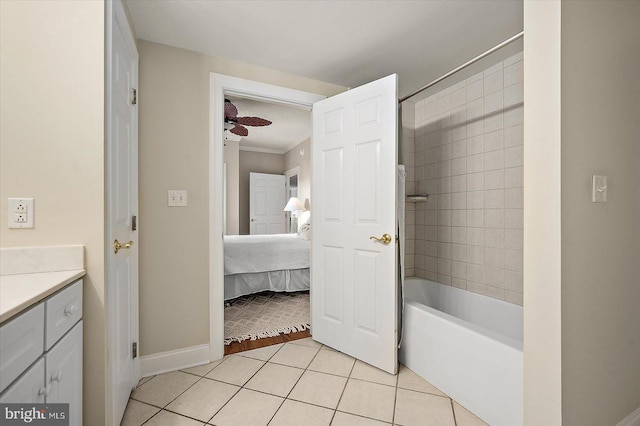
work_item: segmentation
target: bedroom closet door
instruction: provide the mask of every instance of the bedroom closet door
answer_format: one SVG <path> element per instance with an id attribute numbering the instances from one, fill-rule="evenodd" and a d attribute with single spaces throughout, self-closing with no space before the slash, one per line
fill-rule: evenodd
<path id="1" fill-rule="evenodd" d="M 284 175 L 278 175 L 259 173 L 250 173 L 250 234 L 281 234 L 286 233 L 286 225 L 284 208 L 286 204 L 285 193 L 286 184 Z"/>
<path id="2" fill-rule="evenodd" d="M 397 75 L 392 75 L 316 103 L 313 110 L 312 155 L 312 183 L 313 217 L 311 229 L 312 253 L 311 271 L 312 275 L 312 334 L 314 339 L 392 374 L 397 373 L 397 300 L 396 283 L 397 247 L 396 243 L 397 89 Z"/>

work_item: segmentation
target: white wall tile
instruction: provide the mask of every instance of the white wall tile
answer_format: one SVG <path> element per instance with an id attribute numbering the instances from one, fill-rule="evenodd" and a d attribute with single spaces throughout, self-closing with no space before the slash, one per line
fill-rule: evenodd
<path id="1" fill-rule="evenodd" d="M 505 163 L 504 159 L 505 155 L 502 149 L 494 151 L 484 153 L 484 171 L 503 169 Z M 515 149 L 518 147 L 510 148 L 511 149 Z M 485 142 L 485 148 L 486 146 L 486 140 Z"/>
<path id="2" fill-rule="evenodd" d="M 484 148 L 483 135 L 478 135 L 480 136 L 475 136 L 467 139 L 467 155 L 479 154 L 484 152 Z"/>
<path id="3" fill-rule="evenodd" d="M 466 209 L 467 207 L 467 193 L 465 192 L 455 192 L 451 194 L 451 208 L 454 209 Z"/>
<path id="4" fill-rule="evenodd" d="M 486 69 L 485 69 L 483 74 L 485 77 L 494 73 L 502 70 L 503 68 L 503 63 L 501 62 L 499 62 L 497 63 Z"/>
<path id="5" fill-rule="evenodd" d="M 483 86 L 483 77 L 480 75 L 477 80 L 469 84 L 466 88 L 466 97 L 467 103 L 483 97 L 484 93 Z"/>
<path id="6" fill-rule="evenodd" d="M 466 183 L 467 191 L 471 192 L 474 191 L 479 191 L 484 190 L 485 186 L 484 177 L 484 172 L 477 173 L 466 174 Z M 480 207 L 475 207 L 478 208 Z"/>
<path id="7" fill-rule="evenodd" d="M 504 127 L 508 127 L 517 125 L 523 123 L 524 115 L 523 105 L 515 108 L 511 107 L 507 109 L 505 109 L 504 114 Z"/>
<path id="8" fill-rule="evenodd" d="M 523 82 L 523 62 L 521 61 L 508 66 L 505 60 L 504 77 L 504 87 L 508 87 Z"/>
<path id="9" fill-rule="evenodd" d="M 451 244 L 449 243 L 438 243 L 437 257 L 441 258 L 446 259 L 451 259 Z"/>
<path id="10" fill-rule="evenodd" d="M 487 75 L 485 70 L 484 85 L 484 94 L 485 96 L 489 94 L 493 93 L 499 90 L 503 89 L 503 73 L 502 68 L 496 72 Z"/>
<path id="11" fill-rule="evenodd" d="M 480 209 L 484 208 L 484 198 L 485 196 L 484 191 L 476 191 L 472 192 L 467 192 L 467 209 Z M 469 182 L 467 184 L 469 187 Z"/>
<path id="12" fill-rule="evenodd" d="M 467 212 L 467 226 L 480 228 L 485 226 L 485 213 L 484 209 L 468 209 Z"/>
<path id="13" fill-rule="evenodd" d="M 451 213 L 451 225 L 455 227 L 462 227 L 466 226 L 467 222 L 466 219 L 466 209 L 463 209 L 459 210 L 452 210 Z"/>
<path id="14" fill-rule="evenodd" d="M 454 287 L 467 290 L 466 289 L 466 280 L 458 278 L 452 277 L 451 284 Z"/>
<path id="15" fill-rule="evenodd" d="M 493 113 L 487 116 L 483 120 L 483 128 L 485 133 L 488 133 L 502 129 L 504 127 L 503 120 L 503 115 L 502 111 L 497 113 Z M 513 124 L 518 124 L 517 122 Z"/>
<path id="16" fill-rule="evenodd" d="M 524 161 L 523 145 L 520 145 L 509 148 L 504 149 L 504 167 L 506 168 L 522 166 Z"/>
<path id="17" fill-rule="evenodd" d="M 518 83 L 518 84 L 508 87 L 504 89 L 504 103 L 503 101 L 504 108 L 508 108 L 523 102 L 523 83 Z"/>
<path id="18" fill-rule="evenodd" d="M 451 274 L 451 261 L 450 259 L 438 258 L 437 263 L 437 270 L 438 274 L 440 274 L 450 276 Z"/>
<path id="19" fill-rule="evenodd" d="M 441 226 L 451 226 L 452 218 L 452 210 L 439 210 L 438 213 L 438 225 Z"/>
<path id="20" fill-rule="evenodd" d="M 452 158 L 454 159 L 464 157 L 467 155 L 466 150 L 466 142 L 465 140 L 462 140 L 458 141 L 452 142 Z"/>
<path id="21" fill-rule="evenodd" d="M 467 137 L 466 124 L 458 124 L 451 129 L 451 138 L 453 142 L 458 141 L 464 141 Z"/>
<path id="22" fill-rule="evenodd" d="M 493 190 L 486 190 L 484 193 L 484 209 L 500 209 L 505 207 L 505 197 L 503 189 L 495 189 Z"/>
<path id="23" fill-rule="evenodd" d="M 472 121 L 479 118 L 483 116 L 483 98 L 481 98 L 468 103 L 466 107 L 467 112 L 466 117 L 468 121 Z"/>
<path id="24" fill-rule="evenodd" d="M 504 230 L 496 228 L 495 229 L 489 228 L 484 228 L 484 234 L 485 238 L 484 245 L 485 247 L 498 248 L 504 248 Z"/>
<path id="25" fill-rule="evenodd" d="M 510 188 L 505 190 L 505 208 L 511 209 L 516 208 L 523 208 L 523 188 Z"/>
<path id="26" fill-rule="evenodd" d="M 440 210 L 451 209 L 452 207 L 452 194 L 450 193 L 442 193 L 444 194 L 439 194 L 438 201 L 438 209 Z"/>
<path id="27" fill-rule="evenodd" d="M 456 261 L 452 261 L 451 264 L 451 275 L 453 278 L 466 279 L 466 269 L 467 264 L 463 262 Z"/>
<path id="28" fill-rule="evenodd" d="M 484 171 L 484 154 L 474 154 L 476 155 L 471 155 L 467 157 L 467 173 L 473 173 L 480 172 Z"/>
<path id="29" fill-rule="evenodd" d="M 484 228 L 467 228 L 467 244 L 474 246 L 485 246 L 485 237 Z"/>
<path id="30" fill-rule="evenodd" d="M 484 247 L 484 262 L 485 266 L 496 268 L 504 268 L 504 249 L 498 248 L 494 248 Z"/>
<path id="31" fill-rule="evenodd" d="M 523 60 L 523 52 L 521 51 L 517 53 L 508 58 L 503 61 L 504 67 L 507 67 L 516 63 Z"/>
<path id="32" fill-rule="evenodd" d="M 505 187 L 505 173 L 502 168 L 498 170 L 493 170 L 484 172 L 485 189 L 501 189 Z"/>
<path id="33" fill-rule="evenodd" d="M 522 272 L 523 268 L 523 251 L 517 250 L 513 250 L 505 249 L 505 269 L 515 271 Z"/>
<path id="34" fill-rule="evenodd" d="M 523 250 L 523 230 L 517 230 L 505 229 L 504 234 L 505 232 L 505 239 L 504 244 L 505 242 L 505 248 L 510 249 Z"/>
<path id="35" fill-rule="evenodd" d="M 467 261 L 472 264 L 483 265 L 484 263 L 484 247 L 478 246 L 467 245 L 466 247 L 467 257 Z"/>
<path id="36" fill-rule="evenodd" d="M 466 84 L 469 85 L 473 83 L 483 79 L 483 72 L 480 72 L 466 79 Z"/>
<path id="37" fill-rule="evenodd" d="M 505 220 L 504 209 L 485 209 L 485 222 L 484 224 L 485 228 L 499 228 L 504 229 L 505 225 Z"/>
<path id="38" fill-rule="evenodd" d="M 441 177 L 446 177 L 451 176 L 451 165 L 452 160 L 445 160 L 447 161 L 442 161 L 437 163 L 438 173 L 438 177 L 443 178 Z M 448 191 L 440 191 L 443 192 L 450 192 L 450 190 Z"/>
<path id="39" fill-rule="evenodd" d="M 485 264 L 484 273 L 484 283 L 490 286 L 500 288 L 504 288 L 504 269 L 500 268 L 496 268 L 490 267 Z"/>
<path id="40" fill-rule="evenodd" d="M 451 242 L 451 236 L 452 230 L 451 232 L 451 227 L 443 227 L 439 226 L 438 229 L 438 240 L 442 242 Z"/>
<path id="41" fill-rule="evenodd" d="M 498 150 L 502 150 L 504 145 L 503 142 L 503 130 L 500 130 L 486 134 L 483 136 L 484 146 L 484 151 L 486 152 Z"/>
<path id="42" fill-rule="evenodd" d="M 518 293 L 505 290 L 504 300 L 510 303 L 516 304 L 522 306 L 523 304 L 523 293 Z"/>
<path id="43" fill-rule="evenodd" d="M 455 158 L 452 160 L 451 175 L 454 176 L 460 175 L 464 175 L 467 173 L 466 162 L 466 157 L 463 157 L 459 158 Z M 466 141 L 461 141 L 465 142 L 466 145 Z"/>
<path id="44" fill-rule="evenodd" d="M 520 124 L 515 126 L 507 127 L 504 130 L 504 147 L 510 147 L 524 144 L 523 143 L 523 137 L 524 133 L 523 130 L 523 126 L 524 125 Z"/>
<path id="45" fill-rule="evenodd" d="M 467 123 L 467 137 L 469 138 L 482 135 L 484 130 L 483 124 L 483 120 L 480 118 L 474 120 Z"/>
<path id="46" fill-rule="evenodd" d="M 519 167 L 507 168 L 504 171 L 504 184 L 505 188 L 512 188 L 523 187 L 524 180 L 523 177 L 523 166 Z"/>
<path id="47" fill-rule="evenodd" d="M 466 93 L 466 87 L 463 87 L 456 90 L 451 93 L 451 107 L 454 108 L 458 107 L 465 104 L 467 102 Z"/>
<path id="48" fill-rule="evenodd" d="M 505 229 L 523 229 L 523 209 L 521 208 L 519 209 L 505 209 Z"/>
<path id="49" fill-rule="evenodd" d="M 467 266 L 467 280 L 476 282 L 481 283 L 484 279 L 484 266 L 476 264 L 469 263 Z"/>
<path id="50" fill-rule="evenodd" d="M 508 291 L 523 293 L 523 273 L 515 271 L 505 270 L 505 290 L 510 290 Z"/>
<path id="51" fill-rule="evenodd" d="M 466 244 L 462 243 L 463 244 L 455 244 L 455 243 L 451 245 L 451 254 L 452 260 L 463 262 L 467 262 L 467 248 Z M 462 228 L 454 228 L 454 230 L 457 229 L 464 229 Z"/>
<path id="52" fill-rule="evenodd" d="M 467 244 L 467 230 L 466 226 L 455 226 L 453 227 L 452 228 L 452 240 L 451 238 L 452 243 L 457 244 Z"/>
<path id="53" fill-rule="evenodd" d="M 486 115 L 491 114 L 497 111 L 501 111 L 503 109 L 505 100 L 505 95 L 502 90 L 498 90 L 483 97 L 483 113 Z M 510 100 L 514 95 L 510 93 Z"/>

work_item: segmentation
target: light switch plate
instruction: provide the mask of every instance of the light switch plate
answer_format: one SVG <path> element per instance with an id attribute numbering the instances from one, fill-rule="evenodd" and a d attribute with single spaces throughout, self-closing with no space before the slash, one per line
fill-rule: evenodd
<path id="1" fill-rule="evenodd" d="M 605 176 L 593 175 L 592 180 L 592 202 L 597 203 L 602 203 L 607 202 L 607 177 Z"/>
<path id="2" fill-rule="evenodd" d="M 173 207 L 183 207 L 188 205 L 187 198 L 187 190 L 168 190 L 168 206 Z"/>
<path id="3" fill-rule="evenodd" d="M 21 198 L 8 198 L 8 227 L 12 229 L 27 229 L 34 228 L 34 220 L 35 216 L 34 203 L 34 198 Z"/>

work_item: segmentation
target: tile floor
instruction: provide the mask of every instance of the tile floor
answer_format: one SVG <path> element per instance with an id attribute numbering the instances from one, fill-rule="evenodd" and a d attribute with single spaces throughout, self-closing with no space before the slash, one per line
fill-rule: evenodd
<path id="1" fill-rule="evenodd" d="M 278 426 L 324 426 L 396 425 L 445 426 L 477 426 L 486 424 L 402 364 L 398 375 L 391 375 L 318 343 L 309 338 L 299 340 L 226 356 L 223 360 L 200 366 L 143 379 L 131 396 L 122 422 L 124 426 L 192 425 L 241 426 L 263 425 Z"/>

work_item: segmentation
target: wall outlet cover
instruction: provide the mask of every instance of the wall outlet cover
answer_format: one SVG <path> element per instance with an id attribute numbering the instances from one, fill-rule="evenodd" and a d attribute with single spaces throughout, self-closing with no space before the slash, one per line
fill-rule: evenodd
<path id="1" fill-rule="evenodd" d="M 34 208 L 34 198 L 8 198 L 8 227 L 11 229 L 27 229 L 34 228 L 35 209 Z"/>
<path id="2" fill-rule="evenodd" d="M 187 198 L 187 190 L 168 190 L 168 207 L 184 207 L 188 205 Z"/>

